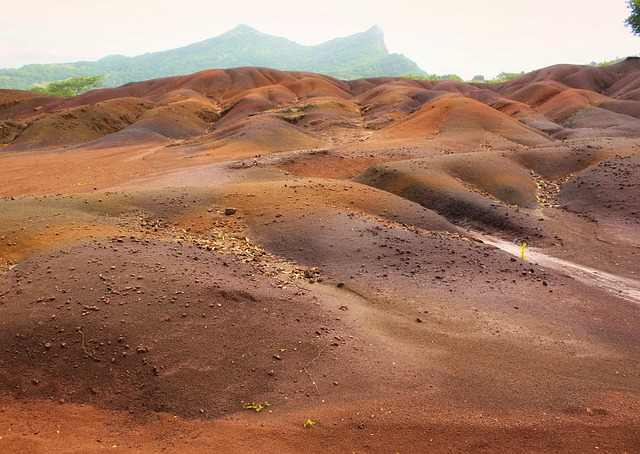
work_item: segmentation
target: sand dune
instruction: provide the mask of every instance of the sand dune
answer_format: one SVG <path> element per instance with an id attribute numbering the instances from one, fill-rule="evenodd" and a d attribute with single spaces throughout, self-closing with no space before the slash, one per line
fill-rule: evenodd
<path id="1" fill-rule="evenodd" d="M 532 145 L 545 143 L 548 139 L 546 134 L 536 131 L 509 117 L 474 100 L 454 95 L 439 98 L 432 103 L 426 105 L 401 123 L 390 128 L 379 134 L 382 139 L 432 139 L 462 146 L 474 143 L 495 142 L 500 139 L 518 144 Z"/>

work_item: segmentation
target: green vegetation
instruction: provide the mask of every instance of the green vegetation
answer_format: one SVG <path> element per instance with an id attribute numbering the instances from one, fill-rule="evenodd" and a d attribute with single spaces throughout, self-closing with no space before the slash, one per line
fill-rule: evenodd
<path id="1" fill-rule="evenodd" d="M 630 15 L 625 21 L 625 25 L 631 28 L 632 33 L 636 35 L 640 36 L 640 0 L 628 0 L 628 7 L 630 10 Z"/>
<path id="2" fill-rule="evenodd" d="M 304 46 L 284 38 L 264 34 L 246 25 L 242 25 L 219 36 L 181 48 L 129 57 L 114 55 L 92 62 L 83 61 L 65 64 L 45 64 L 27 65 L 17 69 L 0 69 L 0 88 L 28 89 L 37 86 L 45 86 L 52 82 L 83 76 L 105 75 L 104 86 L 113 87 L 136 81 L 188 74 L 207 69 L 258 66 L 284 70 L 317 72 L 346 80 L 369 77 L 386 76 L 397 76 L 408 73 L 420 75 L 426 74 L 413 61 L 400 54 L 390 54 L 385 46 L 383 33 L 378 27 L 347 37 L 339 38 L 314 46 Z"/>
<path id="3" fill-rule="evenodd" d="M 619 63 L 623 61 L 627 58 L 633 57 L 637 58 L 640 57 L 640 55 L 632 55 L 632 56 L 620 58 L 617 58 L 609 61 L 599 62 L 592 61 L 589 65 L 589 66 L 602 67 L 606 67 Z"/>
<path id="4" fill-rule="evenodd" d="M 66 97 L 70 97 L 78 95 L 87 91 L 101 87 L 105 78 L 102 74 L 95 76 L 81 76 L 59 81 L 49 83 L 46 87 L 37 86 L 31 89 L 33 91 L 39 92 L 55 96 Z"/>
<path id="5" fill-rule="evenodd" d="M 243 408 L 245 409 L 256 410 L 254 411 L 259 412 L 262 410 L 270 406 L 270 403 L 266 402 L 256 402 L 248 403 L 248 402 L 243 404 Z"/>
<path id="6" fill-rule="evenodd" d="M 507 82 L 521 76 L 525 74 L 525 72 L 523 71 L 519 73 L 500 72 L 494 79 L 486 82 L 493 83 L 498 83 Z"/>
<path id="7" fill-rule="evenodd" d="M 525 74 L 524 71 L 519 73 L 500 72 L 494 79 L 486 80 L 483 75 L 477 75 L 467 82 L 476 83 L 498 83 L 507 82 Z M 407 74 L 400 77 L 415 80 L 432 80 L 436 81 L 449 80 L 463 82 L 463 79 L 457 75 L 453 74 L 439 75 L 433 74 L 419 75 Z"/>
<path id="8" fill-rule="evenodd" d="M 594 62 L 590 63 L 590 66 L 603 67 L 607 67 L 618 63 L 626 59 L 624 58 L 616 58 L 616 59 L 608 61 L 602 62 Z"/>
<path id="9" fill-rule="evenodd" d="M 593 61 L 589 63 L 589 66 L 600 67 L 606 67 L 618 63 L 623 60 L 625 59 L 623 58 L 616 58 L 616 59 L 608 61 L 602 62 L 597 62 Z"/>
<path id="10" fill-rule="evenodd" d="M 383 33 L 378 27 L 347 37 L 334 39 L 315 46 L 304 46 L 283 38 L 264 34 L 246 25 L 241 25 L 219 36 L 180 48 L 131 57 L 112 55 L 93 62 L 84 61 L 60 64 L 34 64 L 15 69 L 0 69 L 0 88 L 31 89 L 61 96 L 72 96 L 82 91 L 66 84 L 71 80 L 97 77 L 105 87 L 113 87 L 132 82 L 188 74 L 207 69 L 258 66 L 291 71 L 308 71 L 328 75 L 345 80 L 380 76 L 403 77 L 416 80 L 454 81 L 463 82 L 462 78 L 455 74 L 428 74 L 417 66 L 415 62 L 400 54 L 390 54 L 385 46 Z M 507 82 L 525 73 L 502 72 L 492 79 L 488 79 L 483 75 L 475 75 L 468 83 L 498 83 Z M 640 29 L 640 0 L 630 0 L 629 5 L 633 12 L 626 22 L 637 35 Z M 618 59 L 607 62 L 599 63 L 592 62 L 591 66 L 608 66 L 623 60 Z M 59 82 L 64 83 L 59 91 L 53 92 Z M 86 87 L 86 89 L 96 88 L 100 85 Z"/>
<path id="11" fill-rule="evenodd" d="M 411 74 L 407 74 L 400 77 L 415 80 L 433 80 L 437 81 L 446 80 L 450 80 L 462 82 L 464 80 L 457 75 L 453 74 L 439 75 L 433 74 L 417 75 Z"/>

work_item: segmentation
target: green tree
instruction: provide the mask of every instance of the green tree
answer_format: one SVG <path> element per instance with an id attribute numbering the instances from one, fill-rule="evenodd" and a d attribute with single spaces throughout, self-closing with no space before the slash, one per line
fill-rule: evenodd
<path id="1" fill-rule="evenodd" d="M 101 87 L 105 77 L 104 75 L 100 75 L 96 76 L 82 76 L 49 83 L 46 88 L 42 89 L 34 88 L 33 91 L 43 92 L 47 94 L 55 96 L 68 97 L 75 96 L 90 90 Z"/>
<path id="2" fill-rule="evenodd" d="M 475 75 L 471 80 L 471 82 L 485 82 L 485 76 L 483 75 Z"/>
<path id="3" fill-rule="evenodd" d="M 514 79 L 520 76 L 525 74 L 523 70 L 522 72 L 518 73 L 501 72 L 491 82 L 497 83 L 502 82 L 506 82 Z"/>
<path id="4" fill-rule="evenodd" d="M 419 75 L 407 74 L 399 77 L 415 80 L 430 80 L 435 81 L 450 80 L 463 82 L 462 78 L 455 74 L 451 74 L 441 75 L 433 74 Z"/>
<path id="5" fill-rule="evenodd" d="M 630 16 L 625 20 L 625 25 L 631 28 L 633 34 L 640 36 L 640 0 L 630 0 L 627 2 L 629 8 L 631 12 Z"/>
<path id="6" fill-rule="evenodd" d="M 39 86 L 35 86 L 31 88 L 29 88 L 29 91 L 34 92 L 45 94 L 47 94 L 45 87 Z"/>
<path id="7" fill-rule="evenodd" d="M 462 78 L 455 74 L 448 74 L 440 76 L 440 80 L 451 80 L 461 82 L 464 80 Z"/>

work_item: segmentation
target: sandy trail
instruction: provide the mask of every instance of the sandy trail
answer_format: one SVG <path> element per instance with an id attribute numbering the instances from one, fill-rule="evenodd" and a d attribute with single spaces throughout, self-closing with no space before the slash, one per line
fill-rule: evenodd
<path id="1" fill-rule="evenodd" d="M 616 296 L 635 303 L 640 304 L 640 282 L 632 279 L 620 276 L 549 255 L 536 248 L 527 247 L 525 251 L 525 257 L 533 264 L 557 270 L 581 282 L 603 289 Z M 517 257 L 521 256 L 520 245 L 492 236 L 476 232 L 468 231 L 469 236 L 489 244 Z"/>

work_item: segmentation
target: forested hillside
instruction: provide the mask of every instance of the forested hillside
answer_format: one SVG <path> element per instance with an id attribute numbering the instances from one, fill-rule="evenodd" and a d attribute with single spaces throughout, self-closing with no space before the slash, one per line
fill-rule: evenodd
<path id="1" fill-rule="evenodd" d="M 373 27 L 364 32 L 341 38 L 337 38 L 314 46 L 304 46 L 287 39 L 262 33 L 246 25 L 241 25 L 217 37 L 179 48 L 131 57 L 119 55 L 108 56 L 97 61 L 83 61 L 71 63 L 26 65 L 18 69 L 0 69 L 0 88 L 27 89 L 36 86 L 43 86 L 50 82 L 86 75 L 105 75 L 104 86 L 112 87 L 131 82 L 193 73 L 205 69 L 250 66 L 262 66 L 281 70 L 310 71 L 325 74 L 345 80 L 368 77 L 385 76 L 397 76 L 407 74 L 422 75 L 426 74 L 413 61 L 400 54 L 390 54 L 386 47 L 382 30 L 378 27 Z"/>

